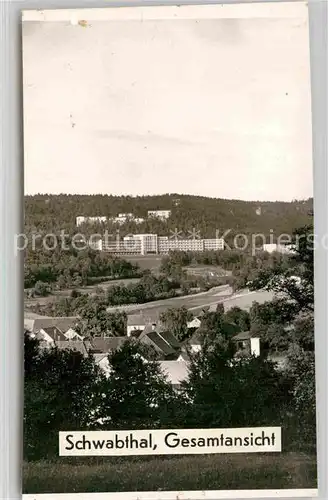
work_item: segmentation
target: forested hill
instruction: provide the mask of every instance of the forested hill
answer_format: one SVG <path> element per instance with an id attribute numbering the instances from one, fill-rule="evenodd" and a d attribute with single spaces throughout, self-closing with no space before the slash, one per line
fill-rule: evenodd
<path id="1" fill-rule="evenodd" d="M 311 222 L 312 199 L 289 202 L 267 202 L 230 200 L 197 196 L 174 194 L 169 194 L 157 196 L 141 196 L 137 197 L 125 196 L 97 195 L 44 195 L 25 196 L 25 221 L 26 231 L 34 230 L 41 231 L 54 231 L 64 229 L 74 231 L 76 216 L 101 216 L 114 217 L 121 213 L 133 213 L 135 217 L 147 218 L 147 210 L 171 210 L 172 214 L 169 220 L 165 222 L 148 220 L 137 226 L 133 223 L 129 222 L 124 229 L 128 231 L 149 232 L 155 232 L 165 235 L 176 228 L 186 234 L 194 228 L 199 231 L 201 236 L 211 238 L 215 237 L 216 230 L 223 231 L 231 229 L 231 234 L 243 233 L 248 234 L 257 232 L 269 235 L 271 230 L 275 235 L 292 232 L 294 228 L 306 225 Z"/>

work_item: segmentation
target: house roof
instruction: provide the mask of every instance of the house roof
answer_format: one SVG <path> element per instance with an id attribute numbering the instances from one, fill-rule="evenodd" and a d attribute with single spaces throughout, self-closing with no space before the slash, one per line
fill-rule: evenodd
<path id="1" fill-rule="evenodd" d="M 46 327 L 41 329 L 48 334 L 54 341 L 67 341 L 66 337 L 65 336 L 62 332 L 63 331 L 59 330 L 56 326 L 52 326 L 50 327 Z"/>
<path id="2" fill-rule="evenodd" d="M 74 328 L 75 325 L 78 319 L 77 317 L 46 317 L 42 318 L 35 318 L 33 326 L 33 332 L 36 333 L 42 329 L 52 327 L 56 327 L 64 333 L 70 328 Z"/>
<path id="3" fill-rule="evenodd" d="M 105 338 L 101 337 L 99 337 L 91 339 L 90 344 L 90 351 L 96 353 L 94 352 L 103 353 L 107 353 L 116 349 L 122 346 L 124 342 L 128 341 L 128 337 L 109 337 Z"/>
<path id="4" fill-rule="evenodd" d="M 187 340 L 187 343 L 190 345 L 200 345 L 201 343 L 201 329 L 199 328 L 197 328 L 194 332 L 191 338 Z"/>
<path id="5" fill-rule="evenodd" d="M 140 314 L 132 314 L 127 316 L 127 326 L 138 326 L 146 324 L 144 317 Z"/>
<path id="6" fill-rule="evenodd" d="M 159 334 L 171 347 L 175 348 L 179 348 L 180 346 L 180 344 L 176 338 L 171 332 L 167 331 L 160 331 Z"/>
<path id="7" fill-rule="evenodd" d="M 173 354 L 176 350 L 172 347 L 164 340 L 161 337 L 157 332 L 153 331 L 151 332 L 150 332 L 146 335 L 156 347 L 166 355 Z"/>
<path id="8" fill-rule="evenodd" d="M 160 314 L 156 308 L 152 308 L 154 309 L 149 309 L 143 312 L 142 314 L 147 324 L 148 323 L 154 323 L 159 324 L 159 318 Z"/>
<path id="9" fill-rule="evenodd" d="M 258 338 L 258 334 L 254 333 L 253 335 L 251 332 L 247 331 L 245 332 L 241 332 L 234 336 L 232 339 L 234 341 L 248 340 L 252 338 Z"/>
<path id="10" fill-rule="evenodd" d="M 63 350 L 71 350 L 79 352 L 84 355 L 86 356 L 88 353 L 85 345 L 83 341 L 76 341 L 74 340 L 70 341 L 66 339 L 65 341 L 55 341 L 55 345 L 58 349 Z"/>
<path id="11" fill-rule="evenodd" d="M 107 357 L 107 353 L 97 353 L 93 354 L 94 359 L 96 363 L 100 363 L 101 361 Z"/>
<path id="12" fill-rule="evenodd" d="M 155 331 L 152 324 L 150 323 L 148 323 L 143 330 L 140 336 L 139 335 L 139 339 L 143 338 L 144 336 L 149 334 L 150 332 Z"/>
<path id="13" fill-rule="evenodd" d="M 180 357 L 185 361 L 189 361 L 190 359 L 189 355 L 186 352 L 182 351 L 181 351 L 179 355 L 179 357 Z"/>
<path id="14" fill-rule="evenodd" d="M 159 362 L 161 370 L 167 377 L 169 381 L 172 385 L 179 385 L 183 381 L 188 378 L 189 369 L 188 368 L 188 364 L 184 361 L 180 361 L 174 360 L 172 361 L 161 361 Z"/>

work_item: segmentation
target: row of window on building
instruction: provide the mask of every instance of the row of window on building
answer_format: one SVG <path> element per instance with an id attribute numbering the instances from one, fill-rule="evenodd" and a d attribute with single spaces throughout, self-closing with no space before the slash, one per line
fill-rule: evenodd
<path id="1" fill-rule="evenodd" d="M 119 254 L 139 254 L 143 255 L 150 254 L 165 254 L 171 251 L 185 251 L 200 252 L 210 250 L 224 250 L 224 240 L 219 238 L 211 239 L 172 239 L 166 236 L 159 236 L 156 234 L 137 234 L 135 235 L 130 235 L 116 241 L 100 239 L 92 244 L 93 248 L 100 251 L 111 252 Z"/>

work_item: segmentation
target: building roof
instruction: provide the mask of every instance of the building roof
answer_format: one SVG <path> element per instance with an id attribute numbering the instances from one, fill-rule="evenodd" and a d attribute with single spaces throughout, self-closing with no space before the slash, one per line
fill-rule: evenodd
<path id="1" fill-rule="evenodd" d="M 56 327 L 64 333 L 71 328 L 73 328 L 77 322 L 78 318 L 74 316 L 75 317 L 53 317 L 35 318 L 33 326 L 33 332 L 36 333 L 42 329 L 52 327 Z"/>
<path id="2" fill-rule="evenodd" d="M 57 341 L 67 341 L 67 340 L 65 336 L 62 332 L 63 331 L 59 330 L 56 326 L 52 326 L 50 327 L 46 327 L 41 329 L 48 334 L 51 338 L 52 340 Z"/>
<path id="3" fill-rule="evenodd" d="M 190 357 L 189 356 L 185 351 L 181 351 L 178 357 L 180 357 L 185 361 L 190 361 Z"/>
<path id="4" fill-rule="evenodd" d="M 232 338 L 233 341 L 237 341 L 248 340 L 252 338 L 259 338 L 258 334 L 254 333 L 253 335 L 251 332 L 247 331 L 245 332 L 241 332 L 236 335 L 233 337 Z"/>
<path id="5" fill-rule="evenodd" d="M 157 323 L 155 324 L 159 325 L 159 318 L 160 314 L 158 310 L 155 308 L 151 308 L 153 309 L 150 309 L 143 311 L 142 315 L 144 318 L 147 324 L 150 323 Z"/>
<path id="6" fill-rule="evenodd" d="M 107 353 L 97 353 L 93 354 L 94 359 L 96 363 L 100 363 L 101 361 L 107 357 Z"/>
<path id="7" fill-rule="evenodd" d="M 132 314 L 127 316 L 127 326 L 138 326 L 143 325 L 145 324 L 145 320 L 143 316 L 140 314 Z"/>
<path id="8" fill-rule="evenodd" d="M 180 348 L 180 344 L 176 338 L 171 332 L 167 331 L 158 331 L 159 335 L 172 347 L 176 349 Z"/>
<path id="9" fill-rule="evenodd" d="M 85 356 L 87 356 L 88 353 L 85 345 L 83 341 L 76 341 L 74 340 L 70 341 L 66 339 L 65 341 L 55 341 L 55 345 L 58 349 L 63 350 L 71 350 L 79 352 Z"/>
<path id="10" fill-rule="evenodd" d="M 128 341 L 128 337 L 107 337 L 105 338 L 101 337 L 97 337 L 90 340 L 90 352 L 97 353 L 107 353 L 116 349 L 122 346 L 124 342 Z"/>
<path id="11" fill-rule="evenodd" d="M 184 361 L 180 361 L 174 360 L 172 361 L 160 361 L 159 364 L 162 371 L 167 377 L 169 381 L 172 385 L 180 385 L 180 383 L 188 378 L 189 369 L 188 368 L 188 364 Z"/>
<path id="12" fill-rule="evenodd" d="M 200 328 L 197 328 L 194 332 L 191 338 L 187 340 L 186 344 L 187 343 L 190 345 L 199 345 L 202 343 L 201 340 L 201 333 L 202 333 Z"/>
<path id="13" fill-rule="evenodd" d="M 157 348 L 158 349 L 165 355 L 169 355 L 174 353 L 175 349 L 172 347 L 164 340 L 161 337 L 157 332 L 153 331 L 151 332 L 150 332 L 146 335 Z"/>
<path id="14" fill-rule="evenodd" d="M 153 324 L 150 323 L 146 325 L 141 334 L 139 337 L 140 339 L 146 335 L 153 331 L 156 331 L 156 329 L 154 329 Z"/>

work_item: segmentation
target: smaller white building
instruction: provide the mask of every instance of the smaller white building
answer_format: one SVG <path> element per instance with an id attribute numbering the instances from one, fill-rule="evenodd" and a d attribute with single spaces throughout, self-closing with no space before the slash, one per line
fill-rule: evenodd
<path id="1" fill-rule="evenodd" d="M 289 254 L 295 253 L 295 251 L 288 245 L 279 244 L 275 243 L 272 243 L 268 244 L 263 244 L 263 251 L 270 253 L 276 252 L 280 253 Z"/>
<path id="2" fill-rule="evenodd" d="M 242 354 L 256 356 L 256 357 L 260 356 L 260 339 L 257 335 L 253 335 L 251 332 L 247 331 L 248 332 L 242 332 L 234 336 L 232 340 L 236 343 L 236 354 Z"/>
<path id="3" fill-rule="evenodd" d="M 162 220 L 167 220 L 171 215 L 171 210 L 151 210 L 149 211 L 148 212 L 148 217 L 151 218 L 158 218 Z"/>
<path id="4" fill-rule="evenodd" d="M 127 317 L 127 337 L 131 337 L 133 332 L 138 331 L 142 331 L 144 330 L 146 326 L 146 322 L 144 318 L 141 314 L 132 314 Z"/>
<path id="5" fill-rule="evenodd" d="M 201 324 L 201 320 L 197 317 L 194 317 L 192 320 L 187 323 L 187 327 L 188 329 L 191 328 L 199 328 Z"/>
<path id="6" fill-rule="evenodd" d="M 104 223 L 107 221 L 107 217 L 105 216 L 85 217 L 87 216 L 80 216 L 76 217 L 76 226 L 78 227 L 82 225 L 84 223 L 92 224 L 97 223 Z"/>

